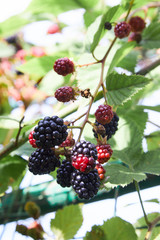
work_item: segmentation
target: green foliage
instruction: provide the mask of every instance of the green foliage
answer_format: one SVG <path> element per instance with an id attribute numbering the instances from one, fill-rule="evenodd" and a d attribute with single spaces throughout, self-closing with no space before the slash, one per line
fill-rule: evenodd
<path id="1" fill-rule="evenodd" d="M 151 151 L 150 151 L 146 153 L 144 153 L 142 154 L 140 159 L 136 166 L 135 165 L 135 170 L 138 171 L 144 171 L 142 172 L 158 175 L 160 175 L 160 149 L 157 150 Z"/>
<path id="2" fill-rule="evenodd" d="M 134 42 L 128 42 L 126 43 L 119 48 L 113 58 L 108 70 L 108 74 L 112 73 L 110 72 L 113 71 L 114 67 L 116 67 L 118 64 L 119 62 L 120 64 L 121 60 L 125 60 L 125 56 L 136 46 L 136 43 Z"/>
<path id="3" fill-rule="evenodd" d="M 141 43 L 142 46 L 146 48 L 152 49 L 153 48 L 159 48 L 160 46 L 160 26 L 159 22 L 155 22 L 151 23 L 146 29 L 145 28 L 142 34 L 142 39 L 143 39 Z"/>
<path id="4" fill-rule="evenodd" d="M 144 217 L 141 218 L 136 221 L 135 226 L 137 229 L 136 231 L 138 236 L 138 240 L 144 240 L 145 238 L 145 236 L 147 232 L 148 226 L 146 224 Z M 153 212 L 155 213 L 151 213 L 147 215 L 147 217 L 149 221 L 150 222 L 151 222 L 155 219 L 160 216 L 160 214 L 157 212 Z M 160 231 L 160 227 L 158 226 L 154 228 L 153 229 L 152 234 L 150 240 L 154 240 L 158 235 Z"/>
<path id="5" fill-rule="evenodd" d="M 112 165 L 107 165 L 105 166 L 106 172 L 106 176 L 109 176 L 109 178 L 107 182 L 112 183 L 110 184 L 125 186 L 129 184 L 135 180 L 138 182 L 146 179 L 146 175 L 145 174 L 141 172 L 137 172 L 128 168 L 128 167 L 118 164 L 110 164 Z"/>
<path id="6" fill-rule="evenodd" d="M 114 217 L 108 220 L 101 226 L 105 233 L 107 237 L 107 240 L 119 240 L 121 239 L 126 240 L 130 239 L 131 240 L 137 240 L 137 236 L 133 227 L 130 223 L 125 221 L 122 219 L 118 217 Z"/>
<path id="7" fill-rule="evenodd" d="M 106 79 L 107 97 L 108 101 L 110 105 L 120 105 L 127 101 L 131 99 L 131 97 L 144 87 L 147 83 L 148 84 L 150 80 L 142 76 L 138 75 L 134 75 L 128 76 L 124 74 L 112 73 L 108 75 Z"/>
<path id="8" fill-rule="evenodd" d="M 0 58 L 4 58 L 11 57 L 13 54 L 14 56 L 15 50 L 15 48 L 14 47 L 3 42 L 0 42 Z"/>
<path id="9" fill-rule="evenodd" d="M 104 232 L 101 227 L 101 226 L 94 225 L 91 230 L 90 232 L 87 232 L 85 238 L 84 236 L 84 240 L 107 240 L 106 236 Z"/>
<path id="10" fill-rule="evenodd" d="M 16 181 L 20 179 L 19 178 L 22 174 L 23 176 L 23 171 L 25 170 L 27 162 L 21 157 L 16 155 L 12 157 L 13 156 L 8 155 L 7 157 L 3 158 L 0 162 L 0 194 L 7 190 L 8 186 L 12 186 L 12 184 L 16 184 Z"/>
<path id="11" fill-rule="evenodd" d="M 120 61 L 119 60 L 118 64 L 115 66 L 123 68 L 133 73 L 135 72 L 135 68 L 137 63 L 138 57 L 138 53 L 139 55 L 138 51 L 134 51 L 136 50 L 132 51 L 127 55 Z"/>
<path id="12" fill-rule="evenodd" d="M 151 133 L 152 134 L 146 136 L 148 151 L 155 150 L 159 148 L 160 148 L 160 131 L 158 131 Z"/>
<path id="13" fill-rule="evenodd" d="M 51 222 L 51 228 L 56 237 L 56 239 L 67 240 L 72 239 L 78 230 L 81 226 L 83 221 L 82 212 L 82 205 L 80 204 L 78 205 L 73 205 L 67 206 L 62 209 L 58 210 L 56 213 L 55 219 L 52 219 Z"/>

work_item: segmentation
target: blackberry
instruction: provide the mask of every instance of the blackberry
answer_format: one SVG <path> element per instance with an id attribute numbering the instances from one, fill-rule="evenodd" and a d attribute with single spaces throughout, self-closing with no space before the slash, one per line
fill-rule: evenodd
<path id="1" fill-rule="evenodd" d="M 110 30 L 112 29 L 112 24 L 109 22 L 105 22 L 104 27 L 105 29 Z"/>
<path id="2" fill-rule="evenodd" d="M 128 40 L 128 42 L 136 41 L 138 44 L 142 39 L 142 38 L 141 34 L 136 32 L 132 32 L 129 37 Z"/>
<path id="3" fill-rule="evenodd" d="M 55 168 L 60 166 L 60 162 L 59 159 L 55 156 L 54 152 L 50 149 L 37 149 L 37 150 L 33 152 L 29 158 L 29 164 L 28 162 L 29 171 L 33 173 L 35 175 L 39 174 L 39 175 L 43 174 L 47 174 L 55 170 Z"/>
<path id="4" fill-rule="evenodd" d="M 75 144 L 75 140 L 73 139 L 69 139 L 67 136 L 67 139 L 59 146 L 62 147 L 71 147 Z"/>
<path id="5" fill-rule="evenodd" d="M 102 164 L 108 161 L 110 158 L 113 152 L 109 144 L 105 144 L 103 145 L 98 145 L 96 146 L 98 153 L 98 157 L 97 161 Z"/>
<path id="6" fill-rule="evenodd" d="M 131 31 L 134 32 L 142 32 L 145 27 L 145 22 L 141 17 L 137 16 L 133 17 L 129 20 L 129 23 L 131 27 Z"/>
<path id="7" fill-rule="evenodd" d="M 105 133 L 103 132 L 102 134 L 98 133 L 104 138 L 106 136 L 107 136 L 107 140 L 109 140 L 112 136 L 113 135 L 114 135 L 118 128 L 118 124 L 119 118 L 115 112 L 114 111 L 114 115 L 113 118 L 110 123 L 103 125 L 105 129 Z M 98 138 L 98 136 L 97 132 L 93 129 L 95 139 L 96 138 Z M 96 120 L 95 124 L 96 126 L 100 126 L 100 122 L 99 124 Z"/>
<path id="8" fill-rule="evenodd" d="M 74 100 L 74 89 L 72 87 L 66 86 L 64 87 L 62 87 L 56 90 L 55 95 L 55 97 L 58 101 L 63 102 L 69 102 L 70 100 Z"/>
<path id="9" fill-rule="evenodd" d="M 66 57 L 65 58 L 61 58 L 55 61 L 54 65 L 53 67 L 55 72 L 60 75 L 65 76 L 69 74 L 74 72 L 74 64 L 71 60 Z"/>
<path id="10" fill-rule="evenodd" d="M 74 169 L 70 162 L 66 159 L 64 161 L 63 159 L 61 166 L 58 168 L 57 173 L 57 183 L 59 184 L 63 187 L 70 187 L 71 185 L 71 173 L 72 173 Z"/>
<path id="11" fill-rule="evenodd" d="M 86 173 L 94 169 L 96 162 L 95 162 L 97 158 L 97 150 L 95 145 L 89 142 L 82 140 L 75 145 L 71 151 L 71 155 L 72 163 L 73 167 L 81 171 Z"/>
<path id="12" fill-rule="evenodd" d="M 97 163 L 95 168 L 97 169 L 100 180 L 103 180 L 105 178 L 105 174 L 106 172 L 102 165 L 99 163 Z"/>
<path id="13" fill-rule="evenodd" d="M 53 24 L 48 28 L 47 33 L 48 34 L 53 34 L 61 32 L 60 31 L 60 29 L 58 25 L 57 24 Z"/>
<path id="14" fill-rule="evenodd" d="M 44 119 L 39 121 L 38 126 L 37 125 L 34 129 L 33 137 L 36 141 L 36 143 L 37 147 L 44 148 L 51 148 L 57 146 L 59 146 L 62 142 L 66 140 L 68 134 L 67 131 L 67 127 L 68 126 L 64 125 L 63 119 L 62 119 L 57 116 L 53 116 L 51 117 L 45 117 Z"/>
<path id="15" fill-rule="evenodd" d="M 112 107 L 108 105 L 99 105 L 98 108 L 95 113 L 96 120 L 103 125 L 108 123 L 112 120 L 113 116 L 113 114 Z"/>
<path id="16" fill-rule="evenodd" d="M 120 39 L 124 38 L 128 36 L 131 30 L 131 26 L 127 23 L 124 21 L 119 23 L 115 26 L 114 30 L 116 37 L 120 38 Z"/>
<path id="17" fill-rule="evenodd" d="M 71 175 L 71 184 L 74 190 L 77 194 L 79 198 L 84 199 L 90 199 L 94 197 L 97 193 L 100 186 L 100 179 L 98 173 L 96 169 L 93 170 L 86 174 L 78 171 L 79 170 L 74 170 L 72 174 Z"/>
<path id="18" fill-rule="evenodd" d="M 29 138 L 29 142 L 33 148 L 37 148 L 36 144 L 36 140 L 34 138 L 33 140 L 33 135 L 34 131 L 31 131 L 28 138 Z"/>

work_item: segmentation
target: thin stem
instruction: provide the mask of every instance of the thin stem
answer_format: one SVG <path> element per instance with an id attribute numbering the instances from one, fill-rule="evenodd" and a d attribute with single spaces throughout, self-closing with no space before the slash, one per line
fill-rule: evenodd
<path id="1" fill-rule="evenodd" d="M 115 37 L 112 42 L 106 53 L 101 61 L 103 62 L 101 63 L 104 63 L 107 57 L 115 42 L 117 38 L 118 37 Z"/>
<path id="2" fill-rule="evenodd" d="M 103 91 L 104 98 L 105 100 L 106 105 L 107 104 L 106 91 L 107 93 L 106 87 L 105 89 L 104 83 L 101 84 Z"/>
<path id="3" fill-rule="evenodd" d="M 160 220 L 160 216 L 157 217 L 157 218 L 152 221 L 149 225 L 147 233 L 146 232 L 145 240 L 149 240 L 151 236 L 153 228 L 155 227 Z"/>
<path id="4" fill-rule="evenodd" d="M 125 18 L 125 22 L 127 20 L 132 7 L 133 6 L 134 0 L 131 0 L 130 2 L 130 6 L 128 10 L 127 14 Z"/>
<path id="5" fill-rule="evenodd" d="M 148 122 L 157 127 L 160 128 L 160 126 L 155 123 L 151 122 L 153 121 L 148 120 Z"/>
<path id="6" fill-rule="evenodd" d="M 96 61 L 98 62 L 94 62 L 81 65 L 77 65 L 77 67 L 81 67 L 79 68 L 84 67 L 96 64 L 100 63 L 102 61 Z"/>
<path id="7" fill-rule="evenodd" d="M 74 123 L 86 115 L 87 112 L 81 115 L 73 121 L 71 123 L 73 124 Z"/>
<path id="8" fill-rule="evenodd" d="M 145 75 L 160 65 L 160 58 L 158 59 L 157 59 L 149 65 L 144 67 L 144 68 L 141 69 L 137 72 L 135 73 L 138 75 Z"/>
<path id="9" fill-rule="evenodd" d="M 80 126 L 67 126 L 68 129 L 78 129 L 76 128 L 80 129 L 83 127 Z"/>
<path id="10" fill-rule="evenodd" d="M 114 198 L 115 199 L 114 210 L 114 216 L 116 216 L 117 208 L 117 203 L 119 192 L 119 185 L 117 188 L 116 186 Z"/>
<path id="11" fill-rule="evenodd" d="M 142 199 L 140 194 L 140 190 L 138 182 L 135 180 L 134 181 L 135 187 L 139 197 L 140 202 L 144 216 L 146 224 L 149 226 L 150 223 L 148 219 L 144 208 Z"/>
<path id="12" fill-rule="evenodd" d="M 18 144 L 18 140 L 22 129 L 23 128 L 22 125 L 21 125 L 24 119 L 24 115 L 21 120 L 19 122 L 19 127 L 18 132 L 16 138 L 16 140 L 15 144 L 17 145 Z"/>

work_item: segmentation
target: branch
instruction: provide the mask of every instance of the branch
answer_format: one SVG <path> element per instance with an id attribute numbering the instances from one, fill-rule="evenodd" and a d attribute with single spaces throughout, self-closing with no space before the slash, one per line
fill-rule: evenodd
<path id="1" fill-rule="evenodd" d="M 138 8 L 134 10 L 129 14 L 129 18 L 130 18 L 137 12 L 143 10 L 145 11 L 149 9 L 147 8 L 153 8 L 160 7 L 160 3 L 158 2 L 152 2 L 154 3 L 150 3 L 140 8 Z"/>
<path id="2" fill-rule="evenodd" d="M 158 59 L 157 60 L 153 62 L 149 65 L 143 68 L 137 72 L 135 73 L 138 75 L 145 75 L 151 71 L 155 68 L 160 65 L 160 58 Z"/>
<path id="3" fill-rule="evenodd" d="M 149 240 L 151 236 L 153 228 L 155 227 L 160 220 L 160 216 L 159 216 L 149 224 L 148 230 L 145 237 L 145 240 Z"/>

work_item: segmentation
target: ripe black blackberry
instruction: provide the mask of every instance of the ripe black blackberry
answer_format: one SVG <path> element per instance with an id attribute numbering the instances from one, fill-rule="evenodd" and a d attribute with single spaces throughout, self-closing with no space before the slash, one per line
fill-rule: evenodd
<path id="1" fill-rule="evenodd" d="M 55 95 L 55 97 L 58 101 L 63 102 L 69 102 L 70 100 L 74 100 L 74 89 L 72 87 L 68 86 L 63 86 L 65 87 L 62 87 L 56 90 Z"/>
<path id="2" fill-rule="evenodd" d="M 118 124 L 119 118 L 115 112 L 114 111 L 114 115 L 110 123 L 103 125 L 105 129 L 105 133 L 103 132 L 102 134 L 98 133 L 104 138 L 106 136 L 107 136 L 107 140 L 111 138 L 112 136 L 113 135 L 114 135 L 118 128 Z M 93 129 L 95 139 L 96 138 L 98 138 L 98 136 L 95 130 Z M 97 126 L 98 126 L 101 124 L 96 121 L 95 124 Z"/>
<path id="3" fill-rule="evenodd" d="M 56 60 L 53 67 L 55 72 L 60 75 L 65 76 L 69 74 L 74 72 L 74 64 L 71 60 L 66 57 L 65 58 L 61 58 Z"/>
<path id="4" fill-rule="evenodd" d="M 59 146 L 62 142 L 66 140 L 68 134 L 67 131 L 67 127 L 68 126 L 64 125 L 63 119 L 62 119 L 57 116 L 53 116 L 51 117 L 45 117 L 44 119 L 39 121 L 38 126 L 37 125 L 34 129 L 33 137 L 36 141 L 36 143 L 37 147 L 42 148 L 51 148 L 55 146 Z"/>
<path id="5" fill-rule="evenodd" d="M 79 171 L 87 173 L 88 172 L 94 169 L 96 164 L 97 154 L 97 150 L 95 145 L 89 142 L 82 140 L 82 141 L 77 143 L 73 148 L 71 151 L 71 155 L 72 165 L 74 168 L 79 170 Z"/>
<path id="6" fill-rule="evenodd" d="M 55 170 L 55 168 L 60 166 L 60 162 L 58 158 L 55 156 L 54 152 L 50 149 L 37 149 L 37 150 L 33 152 L 29 158 L 29 164 L 28 162 L 29 171 L 33 173 L 35 175 L 40 174 L 38 175 L 46 174 L 50 173 L 50 172 Z"/>
<path id="7" fill-rule="evenodd" d="M 112 24 L 109 22 L 105 22 L 104 27 L 105 29 L 110 30 L 112 29 Z"/>
<path id="8" fill-rule="evenodd" d="M 116 38 L 117 37 L 121 39 L 127 37 L 129 34 L 131 30 L 131 26 L 127 23 L 124 21 L 119 23 L 115 26 L 114 30 Z"/>
<path id="9" fill-rule="evenodd" d="M 79 198 L 84 199 L 90 199 L 94 197 L 97 193 L 100 186 L 100 179 L 98 173 L 96 169 L 93 170 L 86 174 L 78 171 L 79 170 L 74 170 L 72 174 L 71 175 L 71 184 L 74 190 L 77 194 Z"/>
<path id="10" fill-rule="evenodd" d="M 71 185 L 71 175 L 74 169 L 69 160 L 65 159 L 64 161 L 63 159 L 61 166 L 58 168 L 57 173 L 57 183 L 61 185 L 63 187 L 70 187 Z"/>

